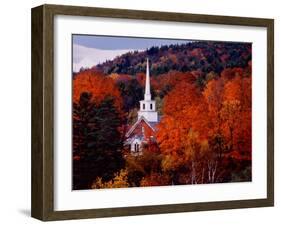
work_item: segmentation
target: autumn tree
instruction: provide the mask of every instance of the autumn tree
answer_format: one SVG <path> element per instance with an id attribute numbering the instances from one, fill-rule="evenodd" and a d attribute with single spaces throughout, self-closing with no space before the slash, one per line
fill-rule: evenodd
<path id="1" fill-rule="evenodd" d="M 102 178 L 100 177 L 96 178 L 96 179 L 93 183 L 91 187 L 92 189 L 109 188 L 120 188 L 129 187 L 128 178 L 128 172 L 124 169 L 123 169 L 116 173 L 115 172 L 113 179 L 109 181 L 104 182 Z"/>
<path id="2" fill-rule="evenodd" d="M 91 71 L 87 70 L 80 73 L 74 77 L 73 82 L 73 101 L 74 103 L 78 103 L 80 99 L 81 94 L 85 92 L 88 93 L 92 94 L 91 97 L 91 101 L 93 101 L 97 103 L 99 103 L 107 96 L 111 96 L 114 100 L 114 105 L 121 114 L 123 105 L 122 100 L 119 89 L 117 88 L 113 79 L 109 77 L 107 77 L 100 72 L 98 71 Z"/>
<path id="3" fill-rule="evenodd" d="M 163 155 L 162 168 L 171 175 L 173 183 L 181 183 L 179 178 L 182 174 L 186 174 L 196 168 L 194 166 L 187 165 L 189 163 L 195 163 L 194 159 L 199 149 L 201 149 L 201 143 L 205 138 L 205 130 L 207 127 L 206 121 L 202 120 L 206 115 L 206 111 L 204 105 L 204 101 L 199 88 L 186 81 L 181 81 L 164 99 L 164 105 L 163 109 L 164 115 L 158 127 L 157 136 L 157 140 L 161 151 Z M 198 142 L 193 143 L 191 138 L 197 133 Z"/>
<path id="4" fill-rule="evenodd" d="M 73 189 L 89 189 L 96 178 L 99 177 L 104 181 L 110 180 L 124 165 L 124 160 L 121 152 L 122 146 L 122 132 L 123 115 L 121 109 L 121 104 L 120 95 L 118 89 L 114 87 L 111 79 L 105 79 L 101 76 L 97 75 L 82 74 L 77 76 L 74 81 L 73 110 Z"/>
<path id="5" fill-rule="evenodd" d="M 231 80 L 226 83 L 224 92 L 224 96 L 223 107 L 222 111 L 224 119 L 224 132 L 229 141 L 229 150 L 239 152 L 240 158 L 251 158 L 251 111 L 252 107 L 251 100 L 251 78 L 247 76 L 246 77 L 242 75 L 237 75 Z"/>
<path id="6" fill-rule="evenodd" d="M 158 148 L 154 146 L 156 144 L 154 143 L 150 143 L 150 142 L 144 146 L 142 151 L 142 155 L 136 156 L 130 155 L 126 156 L 126 169 L 128 173 L 128 181 L 131 187 L 132 186 L 140 186 L 146 179 L 150 178 L 151 175 L 161 175 L 162 170 L 161 167 L 162 156 Z"/>
<path id="7" fill-rule="evenodd" d="M 215 151 L 219 158 L 221 158 L 223 153 L 227 151 L 224 144 L 225 142 L 225 138 L 223 132 L 223 125 L 224 121 L 222 113 L 223 105 L 223 101 L 224 95 L 223 97 L 225 83 L 223 79 L 219 78 L 215 79 L 213 79 L 208 82 L 203 92 L 204 99 L 206 104 L 207 112 L 206 119 L 208 122 L 209 126 L 207 132 L 208 139 L 211 143 L 215 143 L 215 147 L 213 150 Z"/>
<path id="8" fill-rule="evenodd" d="M 224 172 L 224 178 L 228 178 L 230 180 L 231 174 L 242 172 L 244 168 L 249 166 L 251 159 L 251 82 L 251 78 L 248 69 L 244 70 L 240 68 L 235 68 L 231 69 L 227 69 L 222 72 L 221 78 L 210 80 L 205 89 L 204 94 L 205 99 L 208 104 L 208 119 L 212 126 L 209 132 L 209 144 L 212 151 L 217 154 L 218 165 Z"/>

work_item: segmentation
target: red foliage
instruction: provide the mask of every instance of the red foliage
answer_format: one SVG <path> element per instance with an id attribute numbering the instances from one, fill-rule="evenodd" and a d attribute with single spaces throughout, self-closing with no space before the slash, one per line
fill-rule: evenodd
<path id="1" fill-rule="evenodd" d="M 189 83 L 185 81 L 180 82 L 182 83 L 177 84 L 173 90 L 164 98 L 164 106 L 163 110 L 164 116 L 158 126 L 157 136 L 157 140 L 160 146 L 161 150 L 165 153 L 169 154 L 178 153 L 182 151 L 183 147 L 187 145 L 188 141 L 188 135 L 190 130 L 199 132 L 199 138 L 204 139 L 207 135 L 208 119 L 206 113 L 205 106 L 205 102 L 202 95 L 200 91 L 196 86 Z"/>
<path id="2" fill-rule="evenodd" d="M 233 69 L 225 69 L 221 78 L 210 80 L 207 84 L 203 92 L 202 92 L 195 86 L 184 80 L 177 83 L 164 99 L 163 118 L 158 126 L 157 140 L 163 153 L 179 153 L 188 142 L 189 137 L 187 135 L 190 131 L 195 132 L 201 141 L 217 136 L 224 138 L 224 147 L 226 152 L 233 152 L 235 157 L 239 153 L 239 159 L 251 159 L 251 77 L 247 77 L 247 72 L 239 68 Z"/>
<path id="3" fill-rule="evenodd" d="M 99 72 L 89 71 L 85 71 L 76 75 L 74 79 L 73 80 L 73 101 L 77 103 L 79 100 L 80 96 L 83 92 L 87 92 L 92 94 L 92 100 L 96 102 L 96 103 L 100 103 L 105 97 L 110 96 L 114 98 L 115 102 L 115 106 L 120 112 L 122 105 L 122 101 L 120 93 L 117 87 L 116 87 L 113 79 L 109 77 L 104 76 L 103 74 Z"/>
<path id="4" fill-rule="evenodd" d="M 185 82 L 192 84 L 195 82 L 196 78 L 193 73 L 188 72 L 184 72 L 186 73 L 176 71 L 172 71 L 165 74 L 163 74 L 155 78 L 153 76 L 151 79 L 151 84 L 155 91 L 158 92 L 162 90 L 165 90 L 165 87 L 170 87 L 168 88 L 173 89 L 178 83 Z"/>
<path id="5" fill-rule="evenodd" d="M 243 69 L 241 68 L 227 68 L 223 70 L 221 74 L 221 77 L 226 80 L 228 80 L 232 79 L 236 76 L 243 76 Z"/>
<path id="6" fill-rule="evenodd" d="M 136 76 L 136 78 L 140 85 L 143 87 L 145 86 L 145 81 L 146 75 L 143 73 L 137 73 Z"/>

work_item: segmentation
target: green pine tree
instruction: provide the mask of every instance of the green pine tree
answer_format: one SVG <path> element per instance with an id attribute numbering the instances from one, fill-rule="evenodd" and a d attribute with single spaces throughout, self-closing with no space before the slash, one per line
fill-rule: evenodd
<path id="1" fill-rule="evenodd" d="M 102 102 L 98 104 L 92 101 L 91 100 L 91 95 L 87 93 L 83 93 L 78 104 L 74 104 L 73 109 L 73 185 L 73 189 L 89 189 L 94 180 L 98 177 L 102 178 L 103 181 L 107 181 L 113 178 L 115 173 L 119 171 L 124 165 L 124 160 L 121 151 L 122 147 L 121 134 L 119 130 L 122 120 L 119 113 L 114 105 L 114 98 L 110 97 L 105 98 Z"/>

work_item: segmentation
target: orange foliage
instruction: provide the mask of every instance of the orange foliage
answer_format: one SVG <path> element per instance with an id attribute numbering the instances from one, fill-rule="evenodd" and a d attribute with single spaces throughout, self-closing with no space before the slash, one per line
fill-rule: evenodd
<path id="1" fill-rule="evenodd" d="M 210 125 L 211 125 L 210 128 L 209 135 L 214 134 L 220 134 L 222 121 L 221 112 L 221 111 L 223 104 L 223 97 L 224 83 L 222 79 L 213 80 L 209 81 L 205 88 L 204 92 L 203 90 L 203 94 L 206 104 L 206 110 L 208 114 L 206 120 L 208 120 Z"/>
<path id="2" fill-rule="evenodd" d="M 196 78 L 192 73 L 186 72 L 171 71 L 166 74 L 163 74 L 159 76 L 154 78 L 153 76 L 151 79 L 151 84 L 154 89 L 154 90 L 158 91 L 162 90 L 167 86 L 168 86 L 172 89 L 179 83 L 183 82 L 187 82 L 191 84 L 192 84 L 195 82 Z"/>
<path id="3" fill-rule="evenodd" d="M 75 76 L 73 80 L 73 100 L 76 104 L 79 100 L 80 96 L 83 92 L 87 92 L 92 94 L 92 100 L 98 103 L 99 103 L 105 98 L 109 96 L 114 98 L 115 102 L 115 106 L 120 112 L 121 110 L 122 104 L 122 100 L 118 88 L 116 87 L 113 79 L 105 76 L 99 72 L 88 71 L 84 71 Z"/>
<path id="4" fill-rule="evenodd" d="M 239 153 L 239 159 L 251 159 L 251 77 L 248 77 L 242 69 L 238 68 L 234 69 L 228 69 L 224 71 L 221 78 L 210 80 L 202 92 L 194 85 L 184 80 L 177 83 L 164 99 L 163 111 L 164 115 L 158 126 L 157 136 L 157 140 L 162 153 L 169 156 L 170 161 L 175 158 L 174 162 L 179 161 L 175 159 L 183 158 L 182 151 L 190 148 L 190 134 L 196 134 L 197 140 L 201 144 L 213 137 L 218 136 L 223 137 L 225 144 L 226 152 L 235 152 L 235 157 Z"/>
<path id="5" fill-rule="evenodd" d="M 248 159 L 251 154 L 251 104 L 252 106 L 251 97 L 251 77 L 243 77 L 237 74 L 232 80 L 226 83 L 224 93 L 224 104 L 222 112 L 225 120 L 224 123 L 224 130 L 225 136 L 229 138 L 233 151 L 242 150 L 243 154 Z"/>
<path id="6" fill-rule="evenodd" d="M 164 114 L 172 117 L 176 121 L 180 122 L 180 128 L 187 130 L 192 127 L 194 130 L 203 132 L 200 134 L 204 137 L 203 128 L 207 126 L 205 118 L 206 118 L 205 102 L 201 93 L 199 89 L 193 84 L 191 84 L 187 81 L 183 81 L 177 84 L 173 90 L 165 97 L 164 101 L 165 103 L 163 109 Z"/>
<path id="7" fill-rule="evenodd" d="M 243 69 L 241 68 L 227 68 L 223 70 L 221 74 L 221 77 L 226 80 L 228 80 L 232 79 L 236 76 L 242 76 L 243 74 Z"/>
<path id="8" fill-rule="evenodd" d="M 125 74 L 117 74 L 119 75 L 115 77 L 115 82 L 127 82 L 131 80 L 133 78 L 129 75 Z"/>
<path id="9" fill-rule="evenodd" d="M 167 115 L 172 115 L 176 118 L 184 114 L 189 109 L 194 105 L 195 105 L 199 102 L 200 98 L 200 93 L 198 89 L 195 86 L 183 81 L 177 85 L 168 95 L 164 98 L 165 104 L 163 108 L 163 113 Z"/>
<path id="10" fill-rule="evenodd" d="M 251 94 L 252 91 L 251 86 L 251 77 L 244 77 L 244 78 L 239 75 L 234 78 L 234 79 L 230 81 L 225 85 L 224 96 L 224 100 L 231 101 L 235 100 L 239 100 L 240 101 L 243 108 L 251 108 L 251 101 L 252 103 L 251 97 L 252 99 Z"/>
<path id="11" fill-rule="evenodd" d="M 166 185 L 170 185 L 170 180 L 169 176 L 164 174 L 165 175 L 158 173 L 151 173 L 150 175 L 146 175 L 141 181 L 140 185 L 144 187 L 147 186 L 157 186 Z"/>
<path id="12" fill-rule="evenodd" d="M 250 158 L 251 150 L 251 77 L 245 76 L 245 72 L 241 69 L 235 68 L 237 69 L 227 69 L 223 71 L 221 79 L 211 80 L 207 85 L 203 93 L 206 101 L 208 104 L 208 119 L 211 125 L 211 130 L 209 131 L 209 135 L 216 134 L 222 135 L 226 141 L 229 152 L 240 150 L 240 159 L 242 158 L 241 155 L 245 155 L 246 159 Z"/>
<path id="13" fill-rule="evenodd" d="M 205 103 L 200 91 L 196 86 L 189 83 L 185 81 L 180 82 L 182 83 L 177 84 L 173 90 L 164 98 L 164 106 L 163 110 L 164 114 L 163 118 L 158 126 L 157 136 L 157 140 L 159 144 L 161 150 L 164 154 L 175 155 L 181 155 L 181 152 L 189 145 L 189 138 L 191 129 L 194 131 L 200 131 L 199 136 L 200 139 L 204 139 L 206 136 L 205 132 L 208 125 L 208 121 L 203 119 L 206 118 L 205 109 Z M 171 156 L 168 158 L 172 158 Z"/>

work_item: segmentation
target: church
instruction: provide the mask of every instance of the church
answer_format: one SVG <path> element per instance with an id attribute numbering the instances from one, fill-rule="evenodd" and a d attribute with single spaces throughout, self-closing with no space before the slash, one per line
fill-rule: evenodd
<path id="1" fill-rule="evenodd" d="M 142 154 L 142 149 L 144 145 L 150 142 L 156 142 L 155 136 L 156 126 L 158 124 L 159 120 L 158 112 L 156 110 L 156 105 L 155 100 L 151 100 L 150 83 L 149 62 L 147 58 L 146 68 L 146 72 L 145 89 L 144 99 L 140 101 L 140 107 L 138 113 L 138 119 L 135 124 L 130 127 L 126 134 L 126 139 L 125 144 L 129 146 L 130 152 L 134 155 L 138 155 Z"/>

